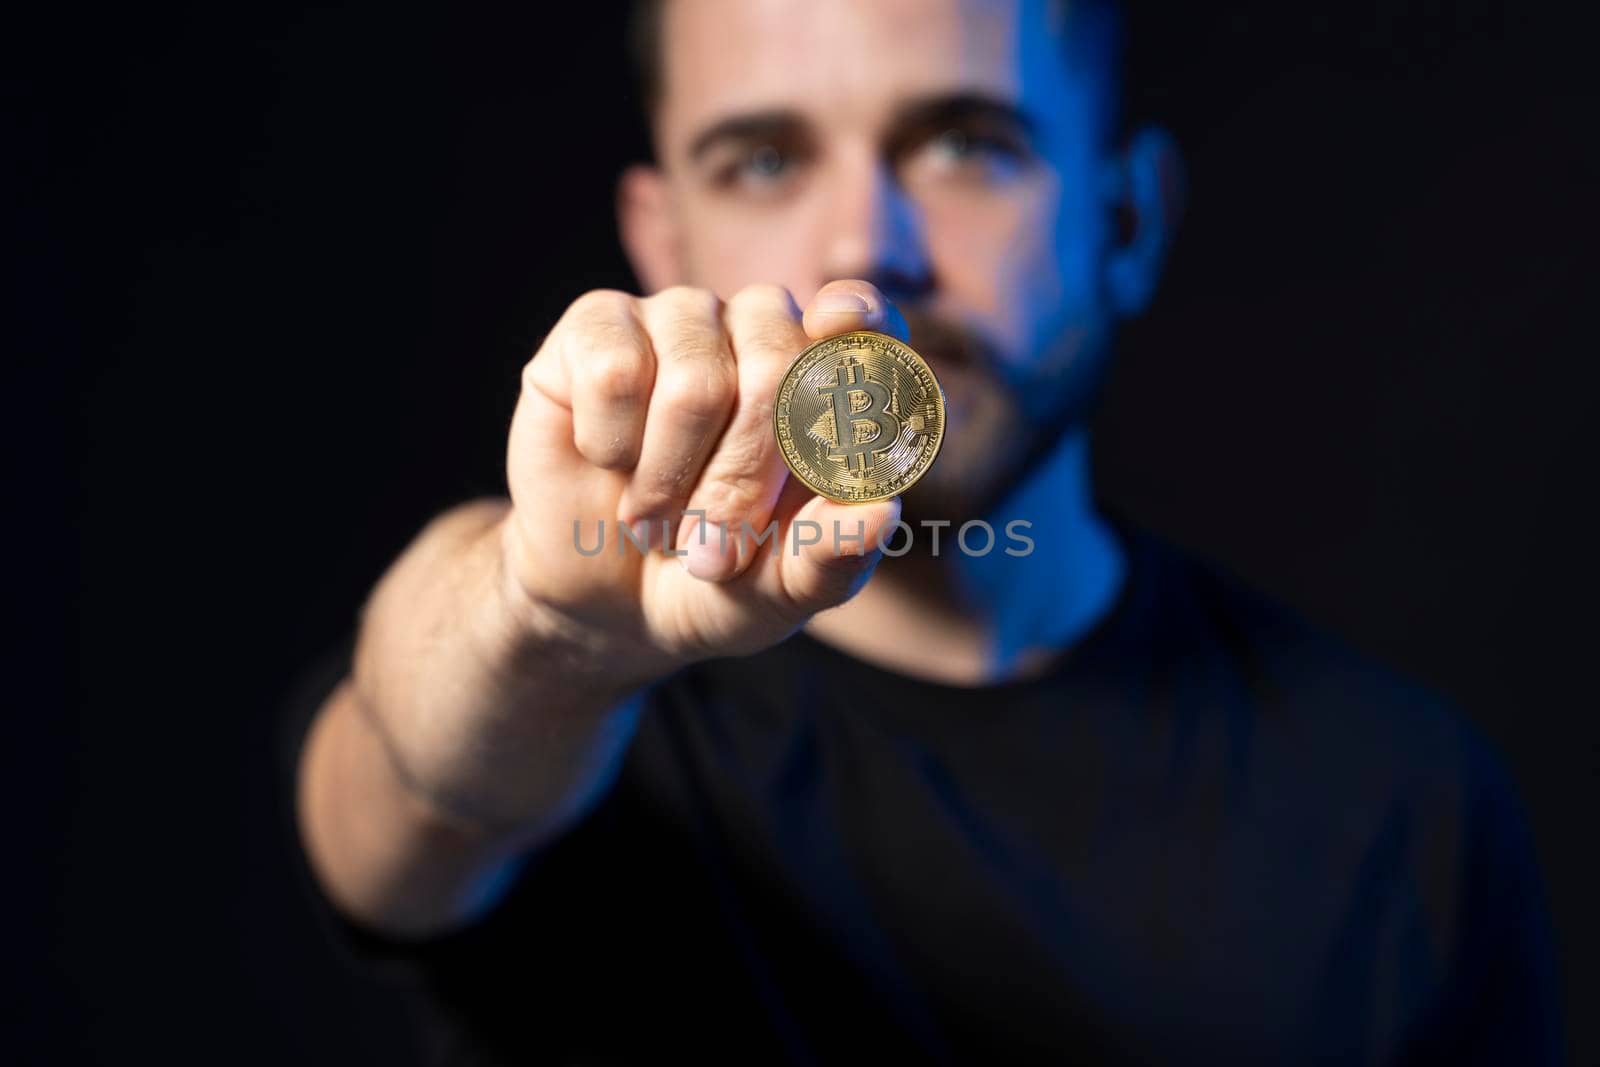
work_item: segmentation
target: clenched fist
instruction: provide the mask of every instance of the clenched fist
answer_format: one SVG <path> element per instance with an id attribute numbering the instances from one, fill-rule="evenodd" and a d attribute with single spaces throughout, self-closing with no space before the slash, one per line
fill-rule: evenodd
<path id="1" fill-rule="evenodd" d="M 854 329 L 877 329 L 904 337 L 903 321 L 879 291 L 865 282 L 826 285 L 803 315 L 785 288 L 752 285 L 723 301 L 710 291 L 676 287 L 642 299 L 617 291 L 593 291 L 573 302 L 526 368 L 508 447 L 508 477 L 514 509 L 503 527 L 507 568 L 533 619 L 644 681 L 697 658 L 754 652 L 785 637 L 812 615 L 847 599 L 874 565 L 879 533 L 898 516 L 899 501 L 843 505 L 816 496 L 787 471 L 773 433 L 773 402 L 779 380 L 795 356 L 813 340 Z M 619 525 L 641 540 L 647 534 L 653 551 L 640 551 Z M 817 523 L 797 538 L 795 522 Z"/>
<path id="2" fill-rule="evenodd" d="M 526 368 L 507 451 L 511 501 L 476 501 L 435 518 L 391 566 L 368 599 L 350 675 L 329 697 L 301 755 L 301 829 L 318 878 L 343 910 L 380 929 L 412 937 L 468 922 L 488 904 L 509 863 L 577 821 L 604 791 L 634 731 L 642 705 L 630 697 L 645 685 L 698 658 L 752 652 L 783 639 L 815 613 L 846 600 L 875 563 L 879 536 L 898 515 L 898 501 L 843 506 L 815 496 L 787 472 L 774 437 L 772 406 L 779 378 L 810 340 L 866 327 L 905 337 L 904 321 L 875 288 L 860 281 L 826 285 L 803 315 L 781 287 L 751 287 L 723 302 L 707 291 L 678 288 L 643 299 L 616 292 L 592 292 L 573 303 Z M 653 534 L 644 552 L 620 537 L 619 522 Z M 601 552 L 580 551 L 574 525 L 589 549 L 604 522 Z"/>

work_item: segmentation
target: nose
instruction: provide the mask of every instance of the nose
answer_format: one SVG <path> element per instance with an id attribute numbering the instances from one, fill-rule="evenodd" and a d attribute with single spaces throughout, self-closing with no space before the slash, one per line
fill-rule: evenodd
<path id="1" fill-rule="evenodd" d="M 824 281 L 842 278 L 857 278 L 870 281 L 897 303 L 914 301 L 932 291 L 933 281 L 920 211 L 884 163 L 862 164 L 840 177 L 834 198 L 831 226 L 823 259 Z"/>

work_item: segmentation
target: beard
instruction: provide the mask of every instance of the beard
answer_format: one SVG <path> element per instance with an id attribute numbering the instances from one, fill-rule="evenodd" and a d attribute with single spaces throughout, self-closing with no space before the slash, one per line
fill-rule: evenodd
<path id="1" fill-rule="evenodd" d="M 1089 345 L 1087 332 L 1066 337 L 1040 360 L 1028 362 L 1026 371 L 1007 373 L 1008 364 L 995 347 L 975 330 L 918 309 L 905 310 L 911 346 L 929 362 L 946 394 L 945 437 L 938 457 L 926 474 L 902 496 L 903 519 L 914 525 L 921 519 L 946 519 L 956 524 L 990 513 L 1070 431 L 1084 424 L 1104 376 L 1103 346 Z"/>

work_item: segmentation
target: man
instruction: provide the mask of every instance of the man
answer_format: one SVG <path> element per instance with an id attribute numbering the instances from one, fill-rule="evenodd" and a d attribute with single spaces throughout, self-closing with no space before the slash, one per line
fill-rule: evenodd
<path id="1" fill-rule="evenodd" d="M 1117 20 L 1110 4 L 923 0 L 665 0 L 642 7 L 639 40 L 658 162 L 622 175 L 620 234 L 648 297 L 592 292 L 571 305 L 527 366 L 506 454 L 510 499 L 467 504 L 432 523 L 392 567 L 368 601 L 349 674 L 325 702 L 302 750 L 299 812 L 308 861 L 350 944 L 413 975 L 450 1061 L 612 1063 L 673 1054 L 742 1062 L 1546 1062 L 1555 1056 L 1545 928 L 1527 835 L 1499 764 L 1441 703 L 1176 553 L 1099 515 L 1089 487 L 1085 420 L 1117 321 L 1141 311 L 1153 293 L 1182 198 L 1175 148 L 1158 130 L 1121 131 L 1117 117 Z M 789 478 L 772 432 L 772 396 L 788 363 L 811 341 L 861 327 L 894 333 L 927 355 L 949 395 L 948 437 L 936 466 L 901 502 L 833 504 Z M 979 518 L 998 531 L 1020 519 L 1030 551 L 962 552 L 957 529 Z M 650 550 L 583 551 L 585 539 L 620 522 L 671 538 Z M 705 530 L 767 529 L 778 534 L 760 545 Z M 797 537 L 806 522 L 859 537 Z"/>

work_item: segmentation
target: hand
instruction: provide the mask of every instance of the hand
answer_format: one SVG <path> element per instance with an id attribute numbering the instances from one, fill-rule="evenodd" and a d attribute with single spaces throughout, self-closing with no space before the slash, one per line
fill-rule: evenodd
<path id="1" fill-rule="evenodd" d="M 789 474 L 773 434 L 773 400 L 780 378 L 796 355 L 813 340 L 863 327 L 905 336 L 904 320 L 874 286 L 856 280 L 825 285 L 803 315 L 786 289 L 767 285 L 749 286 L 724 303 L 709 291 L 679 287 L 643 299 L 615 291 L 593 291 L 573 302 L 527 367 L 508 445 L 508 477 L 513 505 L 502 532 L 508 584 L 534 630 L 571 646 L 588 670 L 626 672 L 629 682 L 644 683 L 696 659 L 753 652 L 780 641 L 818 611 L 840 604 L 862 585 L 879 557 L 878 537 L 899 515 L 899 500 L 845 506 L 817 496 Z M 651 545 L 661 546 L 664 520 L 678 555 L 637 549 L 617 525 L 646 523 Z M 815 522 L 802 539 L 795 536 L 796 522 Z M 775 522 L 776 533 L 757 548 L 755 540 Z M 603 521 L 602 551 L 585 556 L 593 548 Z M 861 539 L 835 542 L 834 522 L 845 537 Z"/>

